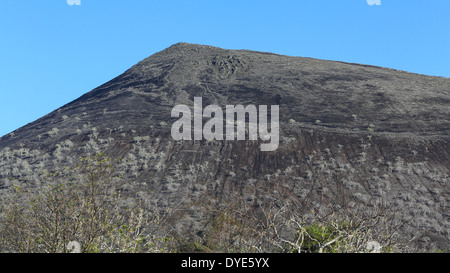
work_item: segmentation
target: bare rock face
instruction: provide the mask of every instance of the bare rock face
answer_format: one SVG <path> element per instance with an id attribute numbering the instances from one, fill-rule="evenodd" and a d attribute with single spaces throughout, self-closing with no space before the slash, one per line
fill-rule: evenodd
<path id="1" fill-rule="evenodd" d="M 415 74 L 379 67 L 280 55 L 243 50 L 226 50 L 209 46 L 179 43 L 153 55 L 137 64 L 123 74 L 49 114 L 5 136 L 0 139 L 0 188 L 7 189 L 10 185 L 9 177 L 30 177 L 41 170 L 69 164 L 81 155 L 105 152 L 114 157 L 124 157 L 122 168 L 129 182 L 126 190 L 146 193 L 149 201 L 161 208 L 182 206 L 196 200 L 212 199 L 220 200 L 230 194 L 239 194 L 249 205 L 256 205 L 266 199 L 267 192 L 260 190 L 263 185 L 300 201 L 312 194 L 316 200 L 332 195 L 344 202 L 356 202 L 369 207 L 382 203 L 394 208 L 407 220 L 401 232 L 412 235 L 414 244 L 424 248 L 450 249 L 450 79 Z M 182 104 L 193 108 L 194 97 L 203 97 L 203 106 L 215 104 L 225 109 L 226 105 L 280 105 L 280 141 L 278 149 L 269 153 L 260 150 L 261 141 L 245 140 L 191 140 L 175 141 L 171 135 L 171 126 L 178 119 L 170 117 L 173 106 Z"/>

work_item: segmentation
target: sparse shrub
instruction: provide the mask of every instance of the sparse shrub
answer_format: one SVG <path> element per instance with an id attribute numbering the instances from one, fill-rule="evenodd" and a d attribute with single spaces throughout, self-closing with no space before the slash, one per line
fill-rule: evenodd
<path id="1" fill-rule="evenodd" d="M 54 128 L 50 131 L 47 132 L 47 134 L 51 137 L 52 137 L 58 134 L 59 130 L 59 129 L 55 127 L 56 128 Z"/>
<path id="2" fill-rule="evenodd" d="M 157 213 L 153 213 L 145 209 L 139 198 L 132 196 L 131 199 L 121 195 L 121 187 L 123 180 L 117 176 L 115 169 L 115 161 L 101 153 L 91 157 L 81 158 L 76 166 L 72 169 L 65 168 L 42 176 L 47 183 L 39 189 L 27 188 L 17 183 L 13 186 L 13 190 L 6 200 L 2 202 L 0 218 L 0 252 L 43 252 L 52 253 L 69 251 L 67 247 L 70 242 L 75 241 L 80 243 L 82 252 L 154 252 L 167 251 L 167 237 L 156 237 L 159 218 Z"/>
<path id="3" fill-rule="evenodd" d="M 403 238 L 397 233 L 401 222 L 396 217 L 395 212 L 380 204 L 370 208 L 363 206 L 343 206 L 329 200 L 317 206 L 310 206 L 310 196 L 297 203 L 292 203 L 282 193 L 282 188 L 264 189 L 264 193 L 273 192 L 253 206 L 239 195 L 226 197 L 219 200 L 204 200 L 190 204 L 186 210 L 180 210 L 186 212 L 186 220 L 190 219 L 190 211 L 202 211 L 205 221 L 205 226 L 190 233 L 179 234 L 173 235 L 179 243 L 179 251 L 212 252 L 229 252 L 315 253 L 350 253 L 373 252 L 398 252 L 405 248 Z M 178 214 L 172 218 L 175 222 L 183 219 L 183 215 Z"/>
<path id="4" fill-rule="evenodd" d="M 372 124 L 369 124 L 368 128 L 367 126 L 367 131 L 370 132 L 374 132 L 375 126 L 375 125 L 371 123 Z"/>

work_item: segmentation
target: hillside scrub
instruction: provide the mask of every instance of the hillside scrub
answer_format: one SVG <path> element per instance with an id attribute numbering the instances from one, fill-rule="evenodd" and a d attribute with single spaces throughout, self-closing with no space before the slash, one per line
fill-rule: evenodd
<path id="1" fill-rule="evenodd" d="M 125 180 L 116 169 L 120 160 L 111 159 L 104 154 L 98 154 L 94 156 L 80 157 L 74 168 L 65 168 L 42 175 L 39 188 L 26 186 L 25 181 L 13 181 L 13 187 L 2 202 L 0 218 L 0 252 L 41 252 L 48 253 L 75 252 L 277 252 L 287 253 L 336 252 L 394 252 L 406 250 L 399 243 L 398 225 L 394 213 L 381 206 L 369 210 L 340 202 L 337 198 L 328 200 L 315 207 L 310 206 L 309 197 L 296 204 L 284 195 L 281 187 L 265 188 L 266 198 L 257 204 L 250 205 L 238 195 L 230 195 L 218 200 L 193 200 L 182 209 L 166 209 L 163 213 L 147 206 L 145 200 L 124 190 Z M 193 213 L 202 214 L 202 223 L 195 229 L 185 227 Z"/>
<path id="2" fill-rule="evenodd" d="M 140 199 L 121 196 L 121 186 L 124 180 L 116 175 L 115 165 L 116 161 L 100 153 L 92 157 L 80 158 L 75 168 L 62 170 L 42 175 L 42 179 L 46 182 L 40 189 L 28 188 L 23 183 L 16 181 L 10 194 L 2 201 L 0 229 L 0 252 L 35 252 L 54 253 L 69 252 L 73 250 L 67 246 L 80 245 L 80 252 L 157 252 L 164 251 L 165 245 L 168 240 L 164 237 L 156 237 L 155 234 L 159 219 L 157 214 L 145 209 Z"/>

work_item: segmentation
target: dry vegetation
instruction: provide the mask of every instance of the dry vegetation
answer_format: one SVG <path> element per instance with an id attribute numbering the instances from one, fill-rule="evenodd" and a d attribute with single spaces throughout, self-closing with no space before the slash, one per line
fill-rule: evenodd
<path id="1" fill-rule="evenodd" d="M 365 151 L 371 147 L 370 138 L 361 140 L 361 153 L 353 164 L 343 161 L 328 148 L 320 152 L 314 152 L 305 157 L 308 168 L 301 177 L 293 165 L 265 176 L 266 184 L 249 179 L 241 192 L 233 190 L 220 196 L 213 192 L 222 184 L 214 179 L 211 167 L 221 163 L 220 157 L 200 164 L 194 162 L 187 165 L 179 163 L 167 167 L 166 160 L 174 144 L 145 136 L 134 136 L 129 150 L 123 158 L 113 159 L 97 152 L 109 150 L 115 139 L 105 133 L 101 139 L 96 129 L 83 128 L 88 138 L 82 145 L 65 140 L 57 144 L 50 155 L 23 147 L 13 150 L 7 148 L 0 151 L 0 175 L 3 179 L 3 191 L 9 194 L 2 194 L 0 252 L 68 252 L 74 241 L 79 243 L 82 252 L 308 252 L 399 252 L 416 251 L 406 244 L 412 239 L 398 231 L 408 220 L 395 211 L 412 197 L 400 196 L 394 200 L 395 206 L 382 202 L 382 197 L 391 186 L 387 177 L 394 176 L 402 177 L 421 172 L 438 184 L 445 184 L 446 178 L 434 175 L 423 163 L 405 163 L 400 156 L 391 163 L 380 157 L 376 162 L 367 158 Z M 176 192 L 181 182 L 192 184 L 192 199 L 176 207 L 158 204 L 144 189 L 156 179 L 162 179 L 162 192 Z M 356 165 L 364 163 L 371 160 L 372 169 L 366 169 L 372 183 L 368 183 L 375 199 L 367 201 L 371 197 L 363 191 L 354 191 L 363 185 L 352 181 Z M 318 172 L 333 177 L 344 177 L 334 185 L 315 185 Z M 231 168 L 228 176 L 236 180 L 236 173 L 248 170 Z M 139 175 L 148 171 L 158 174 L 143 181 Z M 212 179 L 206 184 L 198 179 L 199 173 Z M 73 152 L 88 155 L 78 159 L 70 157 Z M 314 186 L 320 186 L 320 196 L 314 196 Z M 210 155 L 215 156 L 215 147 L 210 146 Z M 71 168 L 65 168 L 62 162 L 71 164 Z M 415 215 L 415 220 L 420 220 L 421 215 Z M 313 202 L 313 198 L 320 199 L 319 203 Z M 295 187 L 300 182 L 304 187 Z"/>
<path id="2" fill-rule="evenodd" d="M 79 243 L 82 252 L 156 252 L 167 251 L 165 236 L 156 237 L 155 230 L 159 225 L 158 213 L 153 213 L 142 206 L 142 202 L 137 198 L 121 196 L 123 179 L 118 176 L 114 167 L 115 162 L 101 153 L 91 157 L 81 158 L 75 168 L 71 169 L 64 168 L 49 174 L 45 174 L 41 177 L 47 182 L 43 188 L 27 188 L 19 183 L 14 183 L 12 192 L 2 200 L 0 235 L 0 247 L 2 252 L 44 252 L 49 253 L 73 251 L 68 246 L 73 242 Z"/>
<path id="3" fill-rule="evenodd" d="M 201 199 L 177 209 L 156 210 L 143 199 L 126 191 L 125 180 L 116 167 L 128 163 L 114 160 L 102 154 L 79 159 L 73 168 L 65 168 L 36 177 L 41 188 L 29 187 L 19 179 L 13 180 L 11 192 L 2 200 L 0 230 L 1 234 L 0 248 L 1 252 L 69 252 L 78 244 L 81 252 L 298 252 L 388 252 L 404 250 L 398 240 L 398 224 L 395 220 L 395 213 L 381 206 L 367 210 L 332 200 L 326 200 L 319 206 L 312 207 L 307 197 L 299 203 L 293 203 L 282 188 L 266 187 L 266 198 L 256 206 L 251 206 L 238 195 L 223 196 L 221 200 Z M 202 224 L 195 227 L 179 229 L 185 219 L 189 223 L 190 214 L 201 214 Z"/>

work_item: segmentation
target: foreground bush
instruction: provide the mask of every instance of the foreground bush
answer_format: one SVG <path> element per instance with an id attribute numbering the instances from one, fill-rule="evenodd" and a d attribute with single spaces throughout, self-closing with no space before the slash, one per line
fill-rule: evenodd
<path id="1" fill-rule="evenodd" d="M 204 197 L 193 201 L 181 208 L 166 208 L 163 222 L 158 211 L 145 206 L 143 200 L 130 192 L 124 194 L 124 179 L 117 174 L 115 161 L 102 154 L 80 159 L 74 168 L 65 168 L 42 176 L 42 181 L 32 188 L 27 182 L 15 181 L 9 195 L 3 199 L 0 214 L 0 252 L 43 252 L 47 253 L 64 252 L 259 252 L 305 253 L 318 252 L 401 252 L 406 249 L 400 242 L 403 237 L 398 232 L 403 220 L 396 218 L 395 213 L 385 206 L 375 206 L 370 209 L 349 204 L 332 197 L 328 201 L 312 206 L 311 199 L 295 200 L 276 184 L 258 190 L 267 192 L 259 203 L 250 204 L 239 195 L 225 196 L 219 200 L 211 199 L 214 193 L 205 193 Z M 192 215 L 198 216 L 193 224 Z"/>
<path id="2" fill-rule="evenodd" d="M 79 247 L 76 251 L 87 252 L 156 252 L 167 251 L 166 247 L 168 239 L 162 236 L 156 238 L 156 233 L 158 225 L 158 213 L 151 213 L 145 209 L 138 198 L 126 198 L 121 196 L 121 186 L 123 179 L 116 175 L 115 167 L 115 161 L 102 154 L 80 159 L 78 165 L 72 169 L 65 169 L 43 176 L 44 182 L 42 187 L 37 188 L 27 188 L 23 183 L 17 182 L 13 185 L 13 190 L 2 203 L 0 229 L 0 252 L 44 252 L 48 253 L 63 252 L 69 252 Z"/>

